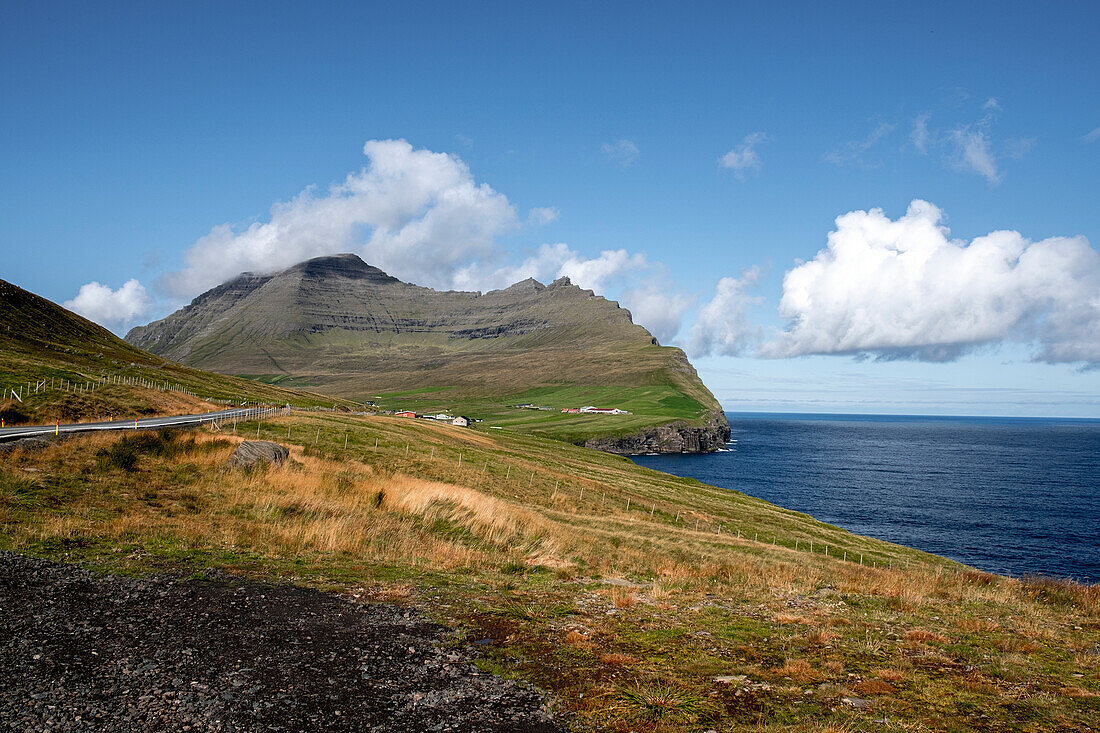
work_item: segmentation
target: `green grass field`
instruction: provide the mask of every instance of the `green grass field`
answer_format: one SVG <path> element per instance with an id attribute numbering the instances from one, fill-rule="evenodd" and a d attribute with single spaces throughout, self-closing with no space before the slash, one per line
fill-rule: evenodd
<path id="1" fill-rule="evenodd" d="M 376 396 L 379 406 L 396 411 L 410 410 L 426 414 L 440 413 L 469 415 L 482 421 L 482 427 L 496 426 L 509 431 L 580 443 L 591 437 L 627 435 L 657 424 L 681 421 L 700 426 L 709 411 L 696 400 L 669 386 L 628 387 L 603 386 L 571 387 L 543 387 L 498 398 L 461 397 L 445 387 L 385 393 Z M 565 407 L 579 408 L 588 405 L 628 410 L 629 415 L 568 414 L 560 412 Z M 517 408 L 523 403 L 552 408 L 547 410 Z"/>

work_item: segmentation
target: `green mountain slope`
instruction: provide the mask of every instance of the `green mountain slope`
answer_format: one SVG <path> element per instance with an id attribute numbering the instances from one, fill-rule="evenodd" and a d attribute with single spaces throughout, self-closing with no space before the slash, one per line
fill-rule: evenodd
<path id="1" fill-rule="evenodd" d="M 292 390 L 183 366 L 130 345 L 106 329 L 22 288 L 0 279 L 0 407 L 7 423 L 96 418 L 108 416 L 136 416 L 201 407 L 199 398 L 315 406 L 352 403 L 301 390 Z M 177 385 L 180 390 L 161 390 L 157 385 Z M 113 383 L 117 377 L 128 383 Z M 60 387 L 74 383 L 77 387 Z"/>
<path id="2" fill-rule="evenodd" d="M 729 433 L 720 407 L 679 348 L 661 346 L 618 305 L 561 279 L 547 286 L 530 279 L 490 293 L 440 292 L 402 282 L 350 255 L 315 258 L 273 275 L 245 274 L 197 297 L 190 305 L 160 321 L 132 330 L 126 337 L 131 344 L 196 367 L 286 385 L 308 386 L 353 399 L 376 399 L 388 408 L 470 413 L 500 427 L 592 444 L 605 450 L 632 452 L 646 450 L 695 451 L 719 448 Z M 562 414 L 561 409 L 588 405 L 626 410 L 632 415 Z M 515 409 L 528 402 L 550 410 Z"/>

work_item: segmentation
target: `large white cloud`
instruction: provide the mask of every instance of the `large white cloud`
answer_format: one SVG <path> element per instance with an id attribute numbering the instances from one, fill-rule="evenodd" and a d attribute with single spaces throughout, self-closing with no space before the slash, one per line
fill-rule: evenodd
<path id="1" fill-rule="evenodd" d="M 749 305 L 759 302 L 759 298 L 748 295 L 745 291 L 757 282 L 761 271 L 754 267 L 744 271 L 740 278 L 724 277 L 718 282 L 714 298 L 699 309 L 694 323 L 689 331 L 687 349 L 690 356 L 720 355 L 735 356 L 743 354 L 758 338 L 758 330 L 751 325 L 746 312 Z"/>
<path id="2" fill-rule="evenodd" d="M 787 357 L 809 354 L 870 354 L 883 358 L 914 358 L 938 361 L 953 359 L 978 346 L 1009 340 L 1034 344 L 1036 360 L 1100 364 L 1100 256 L 1083 237 L 1054 237 L 1033 243 L 1015 231 L 996 231 L 968 242 L 951 239 L 937 206 L 915 199 L 903 217 L 892 221 L 879 209 L 851 212 L 836 218 L 836 230 L 828 235 L 828 244 L 816 257 L 789 270 L 784 277 L 780 314 L 791 321 L 789 327 L 761 349 L 762 356 Z"/>
<path id="3" fill-rule="evenodd" d="M 95 281 L 84 284 L 73 299 L 63 302 L 64 307 L 93 321 L 119 332 L 147 316 L 153 307 L 153 300 L 137 279 L 130 279 L 116 290 Z"/>
<path id="4" fill-rule="evenodd" d="M 189 298 L 244 271 L 272 272 L 314 256 L 351 251 L 399 278 L 434 287 L 450 287 L 453 271 L 471 260 L 496 257 L 495 237 L 518 226 L 517 213 L 506 197 L 485 184 L 476 183 L 467 166 L 456 156 L 411 147 L 405 140 L 371 140 L 363 146 L 369 165 L 320 194 L 310 187 L 291 200 L 273 205 L 269 220 L 240 229 L 227 224 L 217 226 L 191 246 L 184 255 L 185 268 L 162 277 L 160 284 L 175 298 Z"/>

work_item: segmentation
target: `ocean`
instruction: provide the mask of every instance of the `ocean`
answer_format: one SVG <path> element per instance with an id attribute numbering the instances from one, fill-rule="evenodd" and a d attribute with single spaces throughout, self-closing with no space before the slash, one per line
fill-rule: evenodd
<path id="1" fill-rule="evenodd" d="M 636 456 L 636 464 L 740 491 L 852 531 L 942 555 L 986 571 L 1013 576 L 1046 575 L 1100 584 L 1100 420 L 956 417 L 727 413 L 732 430 L 731 451 L 700 455 Z"/>

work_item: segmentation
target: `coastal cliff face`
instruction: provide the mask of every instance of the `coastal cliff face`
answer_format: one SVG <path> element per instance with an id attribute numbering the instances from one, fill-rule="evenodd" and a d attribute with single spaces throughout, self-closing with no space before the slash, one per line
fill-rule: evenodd
<path id="1" fill-rule="evenodd" d="M 723 448 L 730 438 L 731 433 L 729 424 L 724 414 L 720 412 L 711 414 L 703 427 L 691 426 L 682 422 L 660 425 L 627 436 L 592 438 L 584 443 L 585 447 L 621 455 L 637 455 L 649 453 L 707 453 Z"/>

